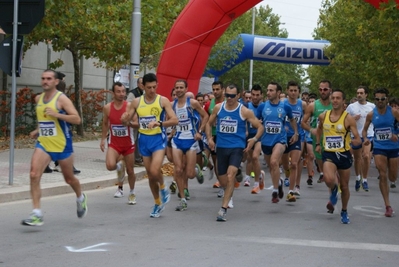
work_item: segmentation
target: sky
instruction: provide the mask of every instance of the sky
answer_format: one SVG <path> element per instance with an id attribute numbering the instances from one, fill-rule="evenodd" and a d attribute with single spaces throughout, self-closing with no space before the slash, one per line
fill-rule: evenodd
<path id="1" fill-rule="evenodd" d="M 319 9 L 321 8 L 322 0 L 280 0 L 264 0 L 257 6 L 262 5 L 264 6 L 269 5 L 272 9 L 273 13 L 280 16 L 280 20 L 284 25 L 280 26 L 287 30 L 289 35 L 288 38 L 297 39 L 313 39 L 312 34 L 314 28 L 316 28 L 319 15 Z M 255 32 L 256 35 L 256 29 Z"/>

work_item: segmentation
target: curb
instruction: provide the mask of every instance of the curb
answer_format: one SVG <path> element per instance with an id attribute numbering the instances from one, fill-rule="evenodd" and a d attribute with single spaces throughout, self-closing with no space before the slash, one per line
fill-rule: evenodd
<path id="1" fill-rule="evenodd" d="M 30 190 L 30 185 L 25 185 L 18 188 L 14 187 L 7 189 L 3 189 L 4 193 L 0 193 L 0 203 L 3 203 L 31 199 Z M 115 186 L 117 179 L 113 174 L 96 178 L 92 178 L 80 180 L 82 191 L 86 191 Z M 64 194 L 74 193 L 72 189 L 69 185 L 64 182 L 56 182 L 58 183 L 46 184 L 41 185 L 41 198 L 46 197 Z M 136 182 L 144 179 L 144 175 L 147 174 L 145 170 L 136 173 Z M 127 183 L 127 179 L 125 179 L 125 183 Z"/>

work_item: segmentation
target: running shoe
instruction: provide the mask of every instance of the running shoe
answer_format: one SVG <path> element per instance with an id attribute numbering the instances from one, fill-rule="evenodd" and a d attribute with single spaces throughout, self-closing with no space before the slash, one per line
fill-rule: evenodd
<path id="1" fill-rule="evenodd" d="M 27 219 L 22 220 L 21 224 L 23 225 L 32 226 L 42 226 L 43 224 L 43 216 L 39 216 L 34 213 L 31 213 L 29 218 Z"/>
<path id="2" fill-rule="evenodd" d="M 153 210 L 150 214 L 150 217 L 156 218 L 160 217 L 161 214 L 164 208 L 163 205 L 159 206 L 160 205 L 155 204 Z"/>
<path id="3" fill-rule="evenodd" d="M 217 181 L 216 181 L 213 186 L 213 188 L 220 188 L 220 183 Z"/>
<path id="4" fill-rule="evenodd" d="M 209 160 L 205 152 L 202 152 L 203 164 L 203 166 L 207 166 L 209 162 Z"/>
<path id="5" fill-rule="evenodd" d="M 363 181 L 362 186 L 363 190 L 367 192 L 369 192 L 369 190 L 368 183 L 365 181 Z"/>
<path id="6" fill-rule="evenodd" d="M 356 180 L 355 185 L 355 191 L 358 192 L 361 186 L 361 180 Z"/>
<path id="7" fill-rule="evenodd" d="M 277 192 L 273 192 L 272 195 L 272 203 L 278 203 L 279 202 L 278 193 Z"/>
<path id="8" fill-rule="evenodd" d="M 187 209 L 187 201 L 185 199 L 181 199 L 180 203 L 179 204 L 175 209 L 177 211 L 183 211 Z"/>
<path id="9" fill-rule="evenodd" d="M 73 173 L 76 174 L 80 174 L 81 172 L 81 171 L 77 169 L 73 166 Z"/>
<path id="10" fill-rule="evenodd" d="M 244 181 L 244 185 L 245 187 L 249 187 L 250 185 L 250 178 L 246 177 Z"/>
<path id="11" fill-rule="evenodd" d="M 218 199 L 219 198 L 222 198 L 224 195 L 224 189 L 222 188 L 220 188 L 217 194 Z"/>
<path id="12" fill-rule="evenodd" d="M 200 167 L 199 164 L 196 164 L 196 177 L 199 184 L 203 184 L 204 180 L 204 177 Z"/>
<path id="13" fill-rule="evenodd" d="M 59 162 L 55 162 L 55 165 L 53 169 L 53 172 L 61 172 L 60 167 L 58 163 Z"/>
<path id="14" fill-rule="evenodd" d="M 162 206 L 168 203 L 170 199 L 170 194 L 169 192 L 166 188 L 159 191 L 161 191 L 161 196 Z"/>
<path id="15" fill-rule="evenodd" d="M 287 188 L 288 186 L 289 188 L 290 182 L 288 178 L 285 178 L 284 180 L 284 184 Z"/>
<path id="16" fill-rule="evenodd" d="M 125 162 L 122 160 L 118 162 L 119 167 L 120 165 L 119 171 L 117 168 L 117 177 L 119 182 L 123 182 L 125 178 L 125 173 L 126 169 Z"/>
<path id="17" fill-rule="evenodd" d="M 338 199 L 337 195 L 338 193 L 338 187 L 336 184 L 332 190 L 331 189 L 330 200 L 331 203 L 334 207 L 337 203 Z"/>
<path id="18" fill-rule="evenodd" d="M 300 187 L 297 185 L 296 184 L 294 191 L 294 195 L 298 197 L 300 197 Z"/>
<path id="19" fill-rule="evenodd" d="M 119 188 L 118 188 L 114 195 L 114 198 L 122 198 L 123 196 L 123 190 Z"/>
<path id="20" fill-rule="evenodd" d="M 223 208 L 221 208 L 218 213 L 217 220 L 217 221 L 224 222 L 227 220 L 226 217 L 226 210 L 225 212 Z"/>
<path id="21" fill-rule="evenodd" d="M 323 183 L 324 181 L 324 175 L 320 175 L 318 181 L 317 179 L 317 183 Z"/>
<path id="22" fill-rule="evenodd" d="M 286 197 L 286 201 L 289 202 L 296 202 L 296 198 L 293 192 L 292 191 L 288 193 Z"/>
<path id="23" fill-rule="evenodd" d="M 278 188 L 278 196 L 281 200 L 284 196 L 283 185 L 283 179 L 280 179 L 280 182 Z"/>
<path id="24" fill-rule="evenodd" d="M 344 224 L 348 224 L 350 223 L 350 219 L 349 219 L 347 211 L 341 211 L 341 223 Z"/>
<path id="25" fill-rule="evenodd" d="M 237 182 L 240 183 L 242 182 L 243 178 L 242 172 L 240 168 L 237 170 L 236 176 L 236 178 L 235 176 Z"/>
<path id="26" fill-rule="evenodd" d="M 213 169 L 207 168 L 209 167 L 205 167 L 201 170 L 204 172 L 209 171 L 209 175 L 208 180 L 212 180 L 214 177 L 214 173 Z"/>
<path id="27" fill-rule="evenodd" d="M 392 189 L 396 188 L 396 183 L 395 182 L 391 182 L 390 185 L 391 190 Z"/>
<path id="28" fill-rule="evenodd" d="M 84 197 L 83 201 L 77 201 L 77 214 L 78 218 L 82 218 L 86 215 L 88 211 L 87 202 L 87 197 L 85 193 L 83 193 L 83 197 Z"/>
<path id="29" fill-rule="evenodd" d="M 333 213 L 335 209 L 333 204 L 329 201 L 326 206 L 327 210 L 327 213 L 333 214 Z"/>
<path id="30" fill-rule="evenodd" d="M 189 200 L 190 200 L 191 197 L 190 196 L 189 190 L 186 188 L 184 188 L 184 194 L 186 199 Z"/>
<path id="31" fill-rule="evenodd" d="M 251 189 L 251 194 L 259 194 L 260 192 L 260 187 L 258 186 L 254 186 L 252 190 Z"/>
<path id="32" fill-rule="evenodd" d="M 387 206 L 386 209 L 385 216 L 388 217 L 392 217 L 394 212 L 391 206 Z"/>
<path id="33" fill-rule="evenodd" d="M 170 192 L 171 194 L 175 194 L 177 189 L 177 183 L 174 181 L 173 180 L 170 186 L 169 185 Z"/>
<path id="34" fill-rule="evenodd" d="M 234 209 L 233 198 L 231 197 L 228 203 L 228 208 L 232 209 L 233 207 Z"/>
<path id="35" fill-rule="evenodd" d="M 307 180 L 307 184 L 308 186 L 312 186 L 313 184 L 313 178 L 309 176 Z"/>
<path id="36" fill-rule="evenodd" d="M 265 173 L 262 169 L 261 174 L 261 175 L 259 179 L 259 189 L 262 190 L 264 189 L 265 183 L 264 185 L 265 177 Z"/>
<path id="37" fill-rule="evenodd" d="M 240 182 L 236 181 L 234 186 L 235 188 L 239 188 L 240 186 Z"/>
<path id="38" fill-rule="evenodd" d="M 134 205 L 138 202 L 136 202 L 136 198 L 135 194 L 129 194 L 128 199 L 128 204 L 130 205 Z"/>
<path id="39" fill-rule="evenodd" d="M 51 173 L 54 171 L 48 166 L 47 165 L 44 171 L 44 173 Z"/>

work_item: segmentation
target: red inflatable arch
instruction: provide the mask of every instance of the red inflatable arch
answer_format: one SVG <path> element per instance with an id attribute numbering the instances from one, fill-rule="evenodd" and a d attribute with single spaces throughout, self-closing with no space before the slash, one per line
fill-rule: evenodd
<path id="1" fill-rule="evenodd" d="M 365 0 L 365 2 L 367 2 L 374 6 L 374 7 L 379 9 L 380 8 L 380 4 L 383 2 L 387 3 L 388 2 L 390 1 L 388 0 Z M 399 0 L 396 0 L 397 5 L 399 5 Z"/>
<path id="2" fill-rule="evenodd" d="M 157 70 L 157 75 L 159 84 L 158 91 L 159 94 L 169 97 L 174 84 L 177 79 L 184 79 L 188 81 L 189 92 L 197 93 L 200 79 L 204 72 L 209 55 L 212 47 L 232 22 L 235 19 L 260 2 L 262 0 L 191 0 L 184 9 L 176 20 L 169 34 L 164 47 Z"/>

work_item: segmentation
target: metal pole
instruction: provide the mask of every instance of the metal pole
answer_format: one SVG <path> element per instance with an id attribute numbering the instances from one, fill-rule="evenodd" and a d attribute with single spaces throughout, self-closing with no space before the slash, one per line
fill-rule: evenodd
<path id="1" fill-rule="evenodd" d="M 140 66 L 140 59 L 141 25 L 141 0 L 134 0 L 133 5 L 132 21 L 131 28 L 131 54 L 130 65 L 129 88 L 130 90 L 136 87 L 134 81 L 138 78 Z"/>
<path id="2" fill-rule="evenodd" d="M 13 38 L 12 61 L 12 80 L 11 103 L 11 116 L 10 139 L 10 143 L 9 166 L 9 185 L 13 185 L 14 165 L 14 154 L 15 132 L 15 124 L 16 102 L 16 63 L 18 30 L 18 14 L 19 0 L 14 0 L 14 7 L 13 30 Z"/>
<path id="3" fill-rule="evenodd" d="M 249 86 L 248 90 L 251 90 L 252 86 L 253 78 L 253 61 L 251 58 L 250 62 L 249 77 Z M 255 29 L 255 18 L 256 10 L 254 6 L 252 9 L 252 35 L 254 35 Z"/>

